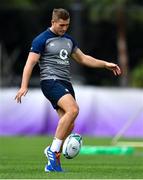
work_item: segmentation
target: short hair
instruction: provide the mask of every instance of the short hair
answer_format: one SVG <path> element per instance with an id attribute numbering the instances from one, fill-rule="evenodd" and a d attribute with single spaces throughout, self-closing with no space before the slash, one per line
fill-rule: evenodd
<path id="1" fill-rule="evenodd" d="M 66 9 L 60 8 L 56 9 L 53 9 L 52 16 L 52 20 L 57 20 L 61 19 L 64 20 L 68 20 L 70 17 L 69 13 Z"/>

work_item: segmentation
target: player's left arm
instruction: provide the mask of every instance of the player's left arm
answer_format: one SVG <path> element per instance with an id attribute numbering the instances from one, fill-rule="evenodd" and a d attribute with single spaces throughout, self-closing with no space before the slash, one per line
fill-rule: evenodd
<path id="1" fill-rule="evenodd" d="M 86 66 L 93 68 L 105 68 L 110 70 L 113 71 L 114 75 L 120 75 L 121 73 L 121 71 L 120 67 L 116 64 L 112 63 L 102 60 L 97 59 L 92 57 L 92 56 L 84 54 L 78 47 L 72 54 L 73 55 L 71 55 L 73 59 L 77 61 L 79 63 Z"/>

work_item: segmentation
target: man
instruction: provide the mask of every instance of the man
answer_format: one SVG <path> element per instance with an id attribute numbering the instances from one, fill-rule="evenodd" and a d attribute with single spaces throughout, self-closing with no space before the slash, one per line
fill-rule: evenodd
<path id="1" fill-rule="evenodd" d="M 70 18 L 69 13 L 64 9 L 60 8 L 58 9 L 54 9 L 52 14 L 51 27 L 46 30 L 39 35 L 33 40 L 32 45 L 26 64 L 24 68 L 21 86 L 15 98 L 19 104 L 21 101 L 21 97 L 26 95 L 28 88 L 29 81 L 32 73 L 33 68 L 35 64 L 39 62 L 40 69 L 41 87 L 43 93 L 46 97 L 51 103 L 54 108 L 58 112 L 59 120 L 55 134 L 52 144 L 45 149 L 45 154 L 48 159 L 48 163 L 45 167 L 45 171 L 48 172 L 54 171 L 59 172 L 63 171 L 61 167 L 60 160 L 60 150 L 62 146 L 64 140 L 72 131 L 74 127 L 74 122 L 79 112 L 79 108 L 76 102 L 73 88 L 70 82 L 70 58 L 71 56 L 74 60 L 83 65 L 94 68 L 105 68 L 111 70 L 116 75 L 122 74 L 118 65 L 101 60 L 96 59 L 90 56 L 83 53 L 77 46 L 74 40 L 68 35 L 66 33 L 70 23 Z"/>

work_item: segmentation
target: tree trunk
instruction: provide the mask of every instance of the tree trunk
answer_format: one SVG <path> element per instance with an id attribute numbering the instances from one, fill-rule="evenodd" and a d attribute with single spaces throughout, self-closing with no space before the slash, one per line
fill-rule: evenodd
<path id="1" fill-rule="evenodd" d="M 117 32 L 118 30 L 117 41 L 118 57 L 119 64 L 122 71 L 122 74 L 120 78 L 120 86 L 124 87 L 128 86 L 128 69 L 129 71 L 128 62 L 128 56 L 127 49 L 126 36 L 126 32 L 125 17 L 125 13 L 123 7 L 119 7 L 117 11 Z"/>

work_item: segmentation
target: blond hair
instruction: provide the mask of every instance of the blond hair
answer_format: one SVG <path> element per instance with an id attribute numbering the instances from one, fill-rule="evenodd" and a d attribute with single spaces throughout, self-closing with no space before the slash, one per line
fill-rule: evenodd
<path id="1" fill-rule="evenodd" d="M 69 12 L 66 10 L 62 8 L 57 8 L 59 9 L 53 9 L 52 16 L 52 20 L 60 20 L 58 19 L 68 20 L 70 17 Z"/>

